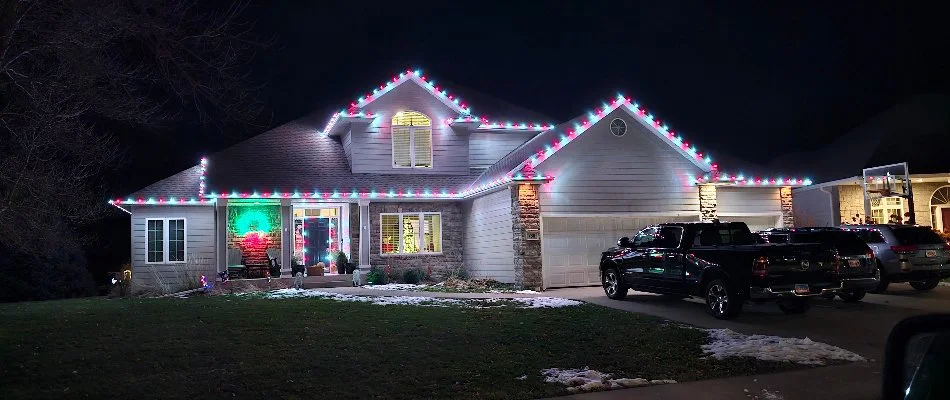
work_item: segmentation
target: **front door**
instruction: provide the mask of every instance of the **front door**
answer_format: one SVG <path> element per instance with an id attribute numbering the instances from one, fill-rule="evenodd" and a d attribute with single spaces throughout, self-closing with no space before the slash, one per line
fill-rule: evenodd
<path id="1" fill-rule="evenodd" d="M 950 232 L 950 208 L 944 207 L 940 208 L 941 214 L 942 228 L 944 233 Z"/>
<path id="2" fill-rule="evenodd" d="M 328 251 L 330 239 L 329 230 L 330 224 L 328 218 L 309 218 L 303 219 L 304 245 L 304 254 L 307 265 L 314 265 L 319 262 L 323 262 L 328 266 L 330 261 Z"/>

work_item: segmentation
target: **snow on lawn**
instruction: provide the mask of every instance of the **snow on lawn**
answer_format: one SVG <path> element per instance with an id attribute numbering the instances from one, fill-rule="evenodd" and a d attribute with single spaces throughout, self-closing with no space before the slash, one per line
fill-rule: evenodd
<path id="1" fill-rule="evenodd" d="M 611 374 L 603 373 L 586 367 L 582 369 L 566 369 L 554 368 L 541 370 L 541 374 L 544 378 L 544 381 L 550 383 L 561 383 L 568 387 L 567 389 L 572 392 L 582 392 L 628 388 L 652 385 L 678 383 L 674 380 L 649 380 L 641 378 L 612 378 Z"/>
<path id="2" fill-rule="evenodd" d="M 560 298 L 546 297 L 514 298 L 464 299 L 441 298 L 420 296 L 364 296 L 334 293 L 310 289 L 280 289 L 260 294 L 265 298 L 271 298 L 275 299 L 308 297 L 323 298 L 337 301 L 352 302 L 364 302 L 379 305 L 410 305 L 435 307 L 458 306 L 472 308 L 493 308 L 509 306 L 514 306 L 520 308 L 555 308 L 573 306 L 583 304 L 578 301 Z"/>
<path id="3" fill-rule="evenodd" d="M 828 360 L 857 361 L 866 361 L 861 355 L 827 344 L 813 341 L 808 338 L 788 338 L 766 335 L 746 335 L 727 329 L 706 329 L 711 342 L 702 346 L 708 357 L 719 359 L 730 357 L 753 357 L 760 360 L 769 361 L 783 361 L 811 365 L 824 365 Z"/>
<path id="4" fill-rule="evenodd" d="M 380 285 L 363 285 L 362 287 L 366 289 L 380 290 L 393 291 L 420 291 L 428 287 L 428 285 L 418 284 L 384 284 Z"/>

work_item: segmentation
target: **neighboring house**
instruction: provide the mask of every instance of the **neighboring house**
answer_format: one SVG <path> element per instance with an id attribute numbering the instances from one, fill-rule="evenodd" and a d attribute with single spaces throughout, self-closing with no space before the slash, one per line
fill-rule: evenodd
<path id="1" fill-rule="evenodd" d="M 718 218 L 749 223 L 755 229 L 793 225 L 791 188 L 811 183 L 799 178 L 763 178 L 722 173 L 711 158 L 628 98 L 618 96 L 572 120 L 557 125 L 519 121 L 535 116 L 517 107 L 492 111 L 507 118 L 497 120 L 476 116 L 470 106 L 417 71 L 405 71 L 326 120 L 312 116 L 293 121 L 202 159 L 200 164 L 111 203 L 131 214 L 133 277 L 138 284 L 150 285 L 150 271 L 168 273 L 184 267 L 210 276 L 236 262 L 250 265 L 266 263 L 266 249 L 279 250 L 283 276 L 288 276 L 293 259 L 305 265 L 331 261 L 336 250 L 344 252 L 364 270 L 376 266 L 432 268 L 434 275 L 464 267 L 472 277 L 488 277 L 529 287 L 549 287 L 599 284 L 598 267 L 600 253 L 623 236 L 632 236 L 646 224 Z"/>
<path id="2" fill-rule="evenodd" d="M 947 165 L 946 149 L 950 139 L 950 95 L 918 95 L 910 98 L 881 113 L 839 138 L 829 145 L 813 151 L 780 157 L 774 165 L 789 166 L 797 160 L 826 160 L 830 162 L 815 162 L 814 169 L 827 179 L 834 179 L 827 182 L 793 190 L 796 222 L 801 226 L 832 226 L 867 219 L 880 223 L 887 223 L 893 214 L 902 219 L 911 210 L 907 199 L 896 197 L 881 199 L 869 199 L 866 206 L 861 174 L 863 169 L 907 161 L 914 204 L 916 224 L 931 226 L 942 232 L 950 232 L 950 169 Z"/>

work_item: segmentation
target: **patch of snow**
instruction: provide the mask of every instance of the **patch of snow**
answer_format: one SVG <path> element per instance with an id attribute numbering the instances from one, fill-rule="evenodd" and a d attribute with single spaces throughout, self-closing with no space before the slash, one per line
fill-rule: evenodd
<path id="1" fill-rule="evenodd" d="M 761 398 L 767 400 L 784 400 L 784 397 L 779 394 L 778 395 L 778 391 L 771 392 L 765 389 L 760 390 L 762 393 Z"/>
<path id="2" fill-rule="evenodd" d="M 420 284 L 385 284 L 381 285 L 363 285 L 362 288 L 369 289 L 377 290 L 396 291 L 419 291 L 429 286 L 428 285 Z"/>
<path id="3" fill-rule="evenodd" d="M 950 286 L 950 282 L 943 281 L 939 281 L 938 284 L 938 285 L 943 286 Z"/>
<path id="4" fill-rule="evenodd" d="M 559 298 L 545 297 L 519 298 L 465 299 L 441 298 L 421 296 L 362 296 L 327 292 L 311 289 L 280 289 L 260 294 L 265 298 L 277 299 L 290 298 L 321 298 L 345 302 L 363 302 L 378 305 L 407 305 L 437 307 L 457 306 L 471 308 L 489 308 L 504 307 L 510 305 L 520 308 L 554 308 L 581 305 L 580 301 Z M 248 294 L 235 294 L 240 297 Z"/>
<path id="5" fill-rule="evenodd" d="M 486 293 L 505 293 L 526 294 L 537 294 L 541 293 L 533 290 L 504 290 L 492 289 L 494 290 L 490 290 Z"/>
<path id="6" fill-rule="evenodd" d="M 612 378 L 611 374 L 603 373 L 586 367 L 582 369 L 567 369 L 553 368 L 540 370 L 545 382 L 552 383 L 560 383 L 566 386 L 570 392 L 582 392 L 628 388 L 659 384 L 676 383 L 676 380 L 649 380 L 641 378 Z"/>
<path id="7" fill-rule="evenodd" d="M 788 338 L 766 335 L 746 335 L 727 329 L 706 329 L 710 339 L 710 344 L 702 345 L 702 350 L 710 357 L 718 359 L 729 357 L 751 357 L 766 361 L 781 361 L 812 365 L 824 365 L 827 360 L 860 361 L 866 361 L 863 357 L 852 352 L 827 344 L 813 341 L 808 338 Z"/>

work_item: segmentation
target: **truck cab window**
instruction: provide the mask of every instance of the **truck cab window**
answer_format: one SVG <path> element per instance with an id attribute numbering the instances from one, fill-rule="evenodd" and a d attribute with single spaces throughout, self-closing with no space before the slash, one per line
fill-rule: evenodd
<path id="1" fill-rule="evenodd" d="M 639 232 L 635 237 L 633 242 L 634 246 L 641 247 L 652 247 L 657 235 L 657 229 L 652 227 L 651 228 L 647 228 Z"/>

